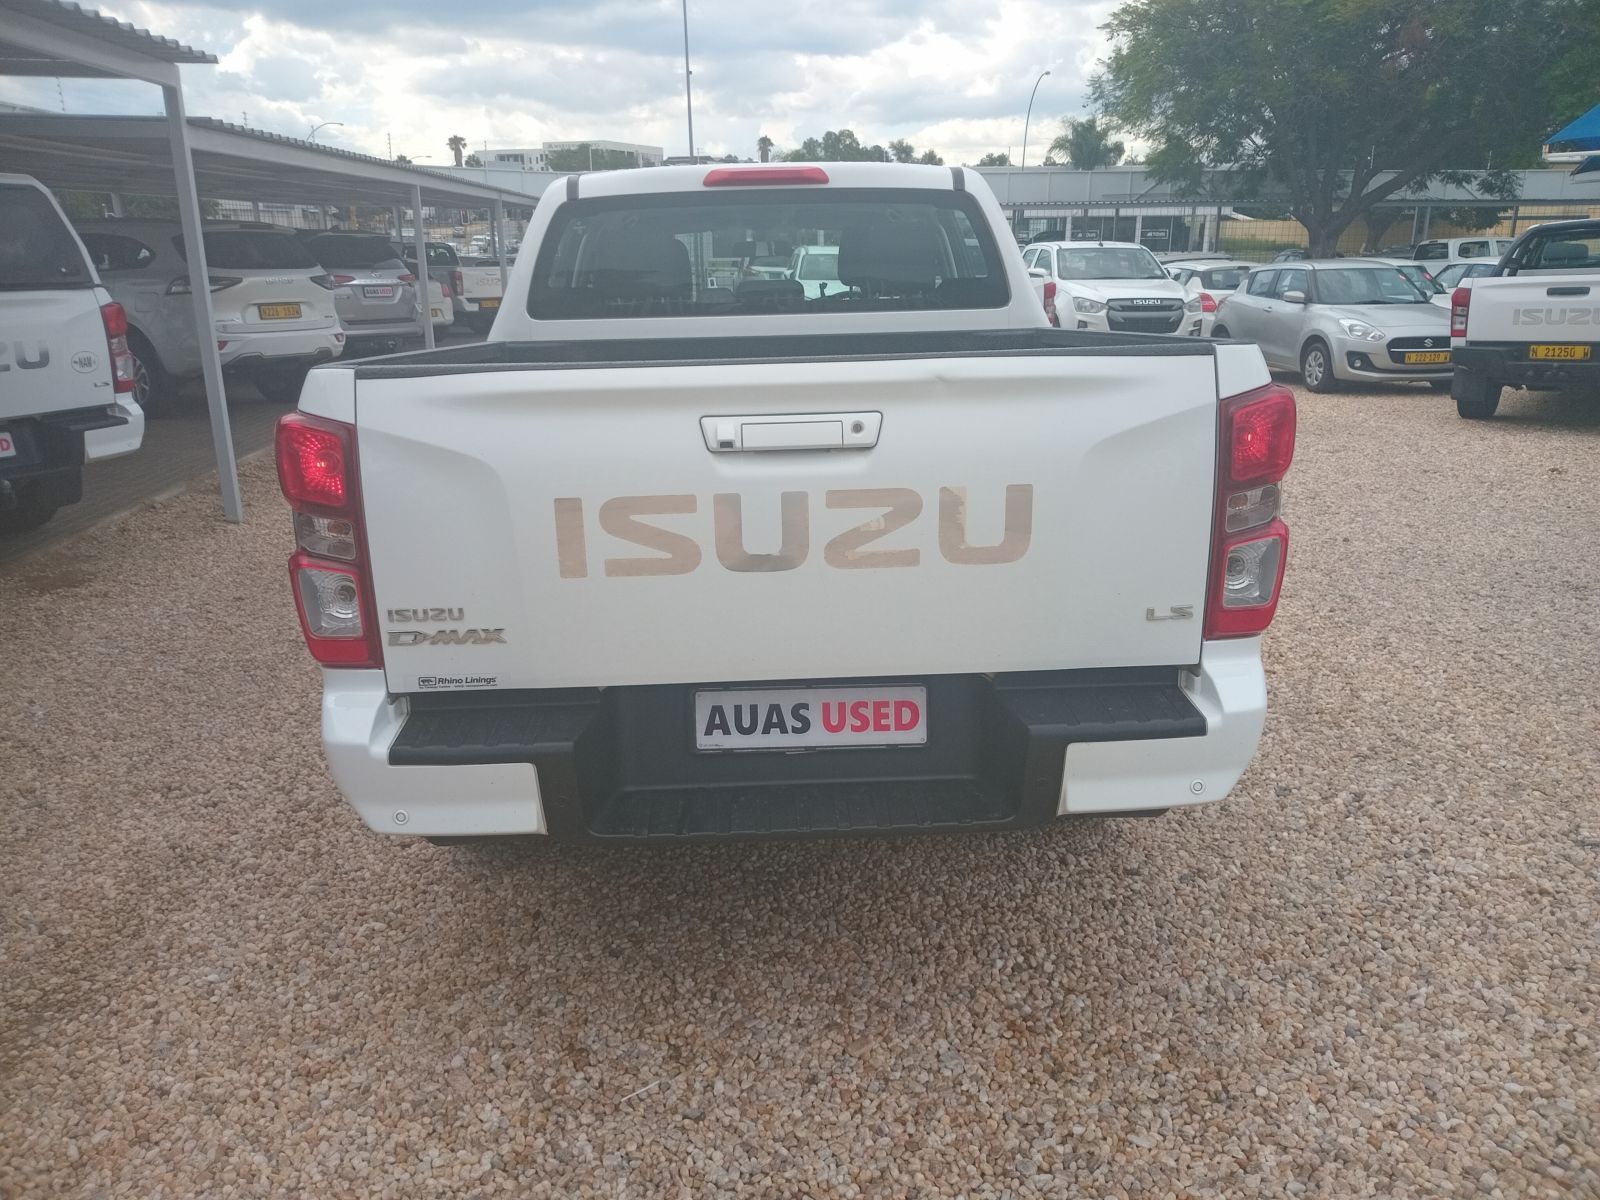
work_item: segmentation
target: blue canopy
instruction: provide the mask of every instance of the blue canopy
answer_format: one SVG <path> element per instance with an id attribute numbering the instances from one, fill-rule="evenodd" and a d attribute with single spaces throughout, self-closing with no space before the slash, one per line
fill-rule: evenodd
<path id="1" fill-rule="evenodd" d="M 1572 161 L 1576 158 L 1589 154 L 1600 153 L 1600 104 L 1593 108 L 1547 138 L 1543 151 L 1544 157 L 1549 160 Z"/>

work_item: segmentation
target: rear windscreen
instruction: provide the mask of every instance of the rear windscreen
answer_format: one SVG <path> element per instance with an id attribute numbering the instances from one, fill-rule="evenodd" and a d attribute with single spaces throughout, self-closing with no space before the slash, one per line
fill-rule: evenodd
<path id="1" fill-rule="evenodd" d="M 1541 271 L 1548 272 L 1571 271 L 1583 272 L 1600 270 L 1600 224 L 1553 230 L 1546 234 L 1535 233 L 1524 239 L 1509 264 L 1517 272 Z"/>
<path id="2" fill-rule="evenodd" d="M 1218 268 L 1205 271 L 1202 276 L 1203 286 L 1220 290 L 1237 290 L 1242 284 L 1249 268 Z"/>
<path id="3" fill-rule="evenodd" d="M 0 289 L 10 290 L 84 287 L 93 286 L 93 280 L 82 251 L 64 222 L 46 196 L 32 186 L 0 185 Z"/>
<path id="4" fill-rule="evenodd" d="M 316 269 L 319 265 L 315 256 L 291 234 L 249 230 L 210 230 L 203 234 L 208 268 L 255 269 Z M 180 255 L 185 255 L 181 237 L 173 237 L 173 243 Z"/>
<path id="5" fill-rule="evenodd" d="M 768 192 L 690 193 L 580 200 L 561 205 L 542 241 L 528 300 L 529 315 L 542 320 L 904 311 L 1003 307 L 1010 297 L 996 248 L 977 202 L 966 193 L 908 189 L 844 189 L 810 192 L 785 187 Z M 788 270 L 774 271 L 773 262 L 789 262 Z"/>
<path id="6" fill-rule="evenodd" d="M 385 238 L 327 234 L 305 239 L 305 246 L 321 265 L 328 268 L 371 268 L 396 262 L 396 250 Z"/>

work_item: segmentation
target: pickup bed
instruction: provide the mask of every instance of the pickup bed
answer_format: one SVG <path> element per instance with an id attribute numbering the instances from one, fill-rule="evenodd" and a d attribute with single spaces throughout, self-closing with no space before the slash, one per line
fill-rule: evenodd
<path id="1" fill-rule="evenodd" d="M 1520 236 L 1491 274 L 1464 280 L 1451 295 L 1452 389 L 1460 416 L 1473 420 L 1495 416 L 1504 386 L 1583 391 L 1600 399 L 1600 220 L 1577 220 L 1542 224 Z"/>
<path id="2" fill-rule="evenodd" d="M 874 164 L 818 168 L 662 168 L 559 181 L 541 201 L 490 343 L 315 370 L 279 433 L 279 469 L 299 537 L 290 572 L 308 645 L 324 669 L 323 735 L 334 777 L 373 830 L 438 838 L 511 833 L 642 841 L 1013 828 L 1080 813 L 1147 813 L 1225 797 L 1253 756 L 1266 708 L 1259 638 L 1275 611 L 1289 537 L 1277 509 L 1293 446 L 1294 404 L 1250 345 L 1050 329 L 994 200 L 970 172 Z M 697 289 L 693 255 L 783 221 L 809 237 L 836 229 L 844 292 L 813 300 L 797 287 Z"/>

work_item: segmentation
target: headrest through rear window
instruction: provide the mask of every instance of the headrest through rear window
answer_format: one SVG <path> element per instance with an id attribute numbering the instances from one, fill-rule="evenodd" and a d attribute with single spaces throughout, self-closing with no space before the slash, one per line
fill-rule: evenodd
<path id="1" fill-rule="evenodd" d="M 839 278 L 846 286 L 857 287 L 869 292 L 909 289 L 931 289 L 947 271 L 940 234 L 933 225 L 913 221 L 880 219 L 844 229 L 840 237 L 839 254 Z"/>

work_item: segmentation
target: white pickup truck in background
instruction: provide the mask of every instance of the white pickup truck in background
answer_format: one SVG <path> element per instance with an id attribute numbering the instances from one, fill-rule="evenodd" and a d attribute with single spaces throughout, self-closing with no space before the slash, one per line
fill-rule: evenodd
<path id="1" fill-rule="evenodd" d="M 1545 223 L 1519 236 L 1490 275 L 1463 279 L 1451 294 L 1452 390 L 1460 417 L 1471 419 L 1493 418 L 1505 386 L 1583 391 L 1600 400 L 1600 232 L 1600 221 L 1588 219 Z"/>
<path id="2" fill-rule="evenodd" d="M 50 193 L 32 177 L 0 173 L 0 534 L 21 532 L 42 525 L 61 507 L 81 500 L 84 463 L 136 451 L 142 443 L 145 417 L 134 397 L 135 377 L 125 312 L 102 285 L 86 250 Z"/>
<path id="3" fill-rule="evenodd" d="M 306 642 L 324 669 L 323 738 L 334 777 L 371 829 L 443 839 L 499 833 L 629 841 L 1015 828 L 1077 814 L 1142 814 L 1224 798 L 1254 757 L 1267 703 L 1259 639 L 1275 613 L 1288 548 L 1279 490 L 1294 449 L 1295 403 L 1249 344 L 1052 329 L 982 177 L 959 168 L 853 164 L 655 168 L 559 179 L 541 198 L 489 343 L 316 369 L 278 435 L 279 478 L 294 514 L 293 588 Z M 840 289 L 813 298 L 796 279 L 712 289 L 697 264 L 751 240 L 838 245 Z"/>

